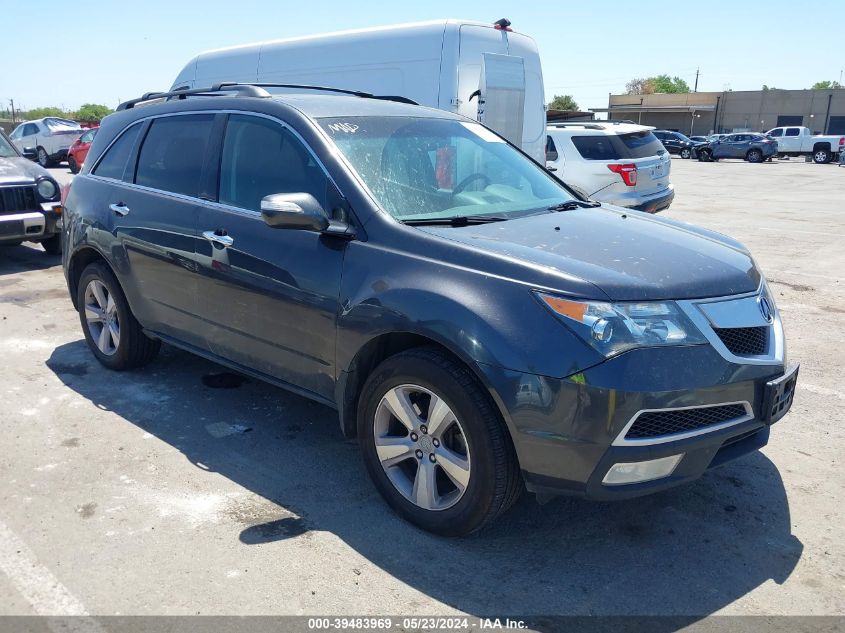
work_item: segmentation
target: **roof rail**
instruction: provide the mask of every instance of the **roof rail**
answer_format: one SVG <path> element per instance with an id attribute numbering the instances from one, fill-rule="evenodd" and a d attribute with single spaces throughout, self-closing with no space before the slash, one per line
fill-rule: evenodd
<path id="1" fill-rule="evenodd" d="M 615 125 L 620 124 L 637 124 L 631 120 L 590 120 L 588 121 L 551 121 L 547 123 L 547 127 L 583 126 L 592 129 L 604 129 L 600 126 L 604 124 L 611 124 Z M 651 127 L 646 125 L 640 124 L 644 127 Z"/>
<path id="2" fill-rule="evenodd" d="M 298 84 L 264 83 L 219 82 L 205 88 L 187 89 L 183 87 L 172 91 L 162 92 L 148 92 L 137 98 L 122 103 L 117 107 L 117 111 L 130 109 L 142 103 L 158 99 L 184 99 L 189 96 L 221 96 L 227 92 L 235 92 L 237 96 L 244 96 L 266 98 L 272 96 L 264 88 L 286 88 L 338 93 L 365 98 L 394 101 L 414 105 L 420 105 L 416 102 L 403 96 L 377 95 L 365 92 L 322 86 Z"/>

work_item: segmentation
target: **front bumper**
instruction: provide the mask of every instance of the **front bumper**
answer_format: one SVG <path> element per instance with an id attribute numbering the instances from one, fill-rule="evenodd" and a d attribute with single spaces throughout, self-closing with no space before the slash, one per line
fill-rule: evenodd
<path id="1" fill-rule="evenodd" d="M 526 484 L 530 491 L 543 494 L 573 494 L 594 499 L 620 499 L 651 493 L 694 480 L 708 469 L 760 448 L 768 442 L 769 430 L 764 409 L 768 382 L 785 373 L 784 364 L 736 364 L 725 359 L 710 344 L 685 347 L 632 350 L 575 375 L 558 379 L 485 366 L 486 377 L 509 425 Z M 747 414 L 721 426 L 705 427 L 702 433 L 664 436 L 659 442 L 619 442 L 633 417 L 645 410 L 679 409 L 728 403 L 747 403 Z M 679 454 L 684 455 L 670 475 L 644 482 L 615 485 L 602 483 L 613 464 L 652 460 Z"/>
<path id="2" fill-rule="evenodd" d="M 61 215 L 52 210 L 60 204 L 56 203 L 42 203 L 43 211 L 24 211 L 0 215 L 0 244 L 13 244 L 22 241 L 36 241 L 50 237 L 61 231 L 62 225 Z"/>

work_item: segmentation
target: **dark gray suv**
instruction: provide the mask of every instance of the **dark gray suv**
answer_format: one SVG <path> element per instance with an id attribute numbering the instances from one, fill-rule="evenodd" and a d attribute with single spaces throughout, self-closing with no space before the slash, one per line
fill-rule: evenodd
<path id="1" fill-rule="evenodd" d="M 766 445 L 770 428 L 791 406 L 798 367 L 786 368 L 783 328 L 770 291 L 747 249 L 725 236 L 653 216 L 585 201 L 496 133 L 465 117 L 370 95 L 333 95 L 323 91 L 272 96 L 260 86 L 224 85 L 203 91 L 146 95 L 166 102 L 140 106 L 130 101 L 106 119 L 66 200 L 64 269 L 86 340 L 100 363 L 118 371 L 150 362 L 164 341 L 336 408 L 343 434 L 357 437 L 373 484 L 399 514 L 429 531 L 461 535 L 479 528 L 506 510 L 525 487 L 540 495 L 572 493 L 602 500 L 646 494 L 695 479 L 705 470 Z"/>

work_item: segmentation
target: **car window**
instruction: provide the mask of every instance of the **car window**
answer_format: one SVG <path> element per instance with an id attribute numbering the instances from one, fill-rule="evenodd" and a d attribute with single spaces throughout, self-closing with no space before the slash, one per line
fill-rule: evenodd
<path id="1" fill-rule="evenodd" d="M 26 124 L 22 133 L 22 136 L 36 135 L 38 132 L 38 126 L 35 124 L 29 123 L 31 124 Z"/>
<path id="2" fill-rule="evenodd" d="M 92 130 L 88 132 L 87 132 L 81 136 L 80 141 L 83 143 L 90 143 L 93 139 L 96 133 L 96 130 Z"/>
<path id="3" fill-rule="evenodd" d="M 554 142 L 551 136 L 547 136 L 546 151 L 546 160 L 550 161 L 554 161 L 558 159 L 559 155 Z"/>
<path id="4" fill-rule="evenodd" d="M 617 160 L 622 157 L 614 144 L 610 136 L 597 136 L 573 136 L 572 141 L 576 148 L 583 158 L 590 160 Z"/>
<path id="5" fill-rule="evenodd" d="M 17 157 L 18 155 L 12 144 L 7 141 L 4 135 L 0 134 L 0 158 L 8 158 Z"/>
<path id="6" fill-rule="evenodd" d="M 157 118 L 151 125 L 142 144 L 136 170 L 135 183 L 141 185 L 164 191 L 198 197 L 200 183 L 206 151 L 210 137 L 214 118 L 214 114 L 193 114 Z"/>
<path id="7" fill-rule="evenodd" d="M 787 128 L 785 132 L 785 136 L 799 136 L 800 132 L 800 128 Z"/>
<path id="8" fill-rule="evenodd" d="M 660 152 L 665 152 L 662 145 L 652 132 L 648 130 L 643 131 L 620 134 L 610 139 L 617 139 L 624 145 L 624 149 L 620 147 L 618 142 L 613 143 L 617 146 L 618 151 L 623 158 L 642 158 L 656 155 Z"/>
<path id="9" fill-rule="evenodd" d="M 509 217 L 547 211 L 549 206 L 573 199 L 573 195 L 542 167 L 482 125 L 468 121 L 443 118 L 396 116 L 363 116 L 338 118 L 320 118 L 318 122 L 359 176 L 381 208 L 400 220 L 408 220 L 490 215 Z"/>
<path id="10" fill-rule="evenodd" d="M 92 173 L 97 176 L 118 179 L 124 179 L 124 173 L 142 126 L 142 123 L 136 123 L 122 133 L 119 137 L 108 149 L 103 157 L 94 168 Z"/>
<path id="11" fill-rule="evenodd" d="M 781 128 L 776 128 L 778 129 L 774 129 L 769 132 L 769 136 L 774 137 L 779 137 L 783 136 L 783 129 Z"/>
<path id="12" fill-rule="evenodd" d="M 220 171 L 219 202 L 259 212 L 261 199 L 268 195 L 279 193 L 310 193 L 325 209 L 329 206 L 326 200 L 328 185 L 328 178 L 301 141 L 289 130 L 275 122 L 259 117 L 244 115 L 231 115 L 227 123 L 223 146 Z"/>

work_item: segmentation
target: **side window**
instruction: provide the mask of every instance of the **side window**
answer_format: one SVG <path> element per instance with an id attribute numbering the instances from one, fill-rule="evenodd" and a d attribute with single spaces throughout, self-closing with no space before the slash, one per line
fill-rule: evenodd
<path id="1" fill-rule="evenodd" d="M 171 116 L 155 119 L 151 125 L 141 147 L 136 172 L 135 183 L 141 185 L 164 191 L 198 197 L 203 166 L 210 137 L 214 118 L 214 114 L 196 114 Z"/>
<path id="2" fill-rule="evenodd" d="M 93 140 L 95 133 L 94 131 L 90 131 L 84 134 L 83 134 L 81 138 L 80 137 L 80 142 L 85 143 L 89 143 Z"/>
<path id="3" fill-rule="evenodd" d="M 22 133 L 22 127 L 17 127 L 9 136 L 10 139 L 15 140 L 21 137 Z"/>
<path id="4" fill-rule="evenodd" d="M 789 136 L 791 137 L 795 136 L 799 136 L 800 132 L 800 128 L 787 128 L 785 134 L 785 136 Z"/>
<path id="5" fill-rule="evenodd" d="M 324 208 L 329 209 L 327 202 L 328 178 L 304 146 L 294 134 L 277 123 L 260 117 L 233 114 L 229 118 L 224 137 L 220 173 L 219 202 L 248 210 L 259 211 L 261 199 L 267 195 L 279 193 L 310 193 Z"/>
<path id="6" fill-rule="evenodd" d="M 583 158 L 590 160 L 617 160 L 621 158 L 610 137 L 597 135 L 593 136 L 573 136 L 571 140 Z"/>
<path id="7" fill-rule="evenodd" d="M 559 156 L 555 145 L 553 140 L 551 136 L 547 136 L 546 151 L 546 161 L 556 161 Z"/>
<path id="8" fill-rule="evenodd" d="M 783 135 L 783 130 L 782 128 L 778 128 L 773 130 L 769 133 L 769 136 L 774 137 L 782 137 Z"/>
<path id="9" fill-rule="evenodd" d="M 93 170 L 93 175 L 120 180 L 124 178 L 124 173 L 132 151 L 141 129 L 142 123 L 136 123 L 126 130 L 121 135 L 109 148 Z"/>

